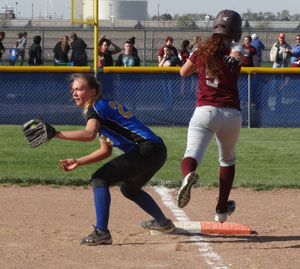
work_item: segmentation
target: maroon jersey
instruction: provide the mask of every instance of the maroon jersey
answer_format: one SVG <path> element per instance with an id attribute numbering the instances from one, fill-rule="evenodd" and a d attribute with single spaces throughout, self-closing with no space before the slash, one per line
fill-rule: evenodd
<path id="1" fill-rule="evenodd" d="M 249 46 L 243 45 L 244 51 L 244 55 L 243 59 L 242 66 L 249 67 L 254 67 L 254 65 L 253 56 L 257 55 L 257 51 L 255 47 L 251 45 Z"/>
<path id="2" fill-rule="evenodd" d="M 177 49 L 173 46 L 169 46 L 172 53 L 172 55 L 178 56 L 178 54 Z M 162 47 L 161 47 L 159 51 L 157 56 L 161 56 L 161 58 L 164 54 L 164 47 L 168 47 L 166 45 Z"/>
<path id="3" fill-rule="evenodd" d="M 238 77 L 240 73 L 240 66 L 235 72 L 231 72 L 229 68 L 225 64 L 223 61 L 224 54 L 219 60 L 219 65 L 222 66 L 223 73 L 217 78 L 209 78 L 207 74 L 206 70 L 201 63 L 200 59 L 201 59 L 196 50 L 188 59 L 198 67 L 198 79 L 199 83 L 196 104 L 196 106 L 203 106 L 207 105 L 219 107 L 226 107 L 235 108 L 240 110 L 240 102 L 238 94 L 237 81 L 238 83 Z"/>
<path id="4" fill-rule="evenodd" d="M 179 55 L 178 55 L 183 64 L 185 63 L 188 58 L 189 58 L 190 54 L 188 51 L 185 51 L 185 52 L 181 54 L 180 52 Z"/>

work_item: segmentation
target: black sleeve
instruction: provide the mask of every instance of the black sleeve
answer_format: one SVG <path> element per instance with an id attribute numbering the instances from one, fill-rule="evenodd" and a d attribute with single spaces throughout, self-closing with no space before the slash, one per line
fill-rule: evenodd
<path id="1" fill-rule="evenodd" d="M 65 47 L 65 51 L 67 54 L 70 50 L 70 45 L 67 44 L 66 49 Z"/>
<path id="2" fill-rule="evenodd" d="M 95 110 L 93 106 L 90 106 L 87 111 L 86 116 L 86 121 L 87 121 L 92 118 L 95 119 L 96 119 L 101 122 L 102 124 L 103 120 Z"/>
<path id="3" fill-rule="evenodd" d="M 42 65 L 42 51 L 41 46 L 39 46 L 37 47 L 36 56 L 36 64 L 41 65 Z"/>
<path id="4" fill-rule="evenodd" d="M 55 48 L 54 46 L 53 51 L 56 55 L 58 49 L 58 45 L 60 44 L 56 43 Z"/>
<path id="5" fill-rule="evenodd" d="M 136 63 L 136 66 L 140 66 L 140 60 L 139 56 L 136 55 L 135 57 L 136 61 L 135 59 Z"/>
<path id="6" fill-rule="evenodd" d="M 0 40 L 0 50 L 4 50 L 5 48 L 2 42 Z"/>
<path id="7" fill-rule="evenodd" d="M 118 57 L 118 58 L 116 62 L 116 66 L 122 66 L 123 65 L 122 62 L 122 58 L 123 54 L 120 54 Z"/>

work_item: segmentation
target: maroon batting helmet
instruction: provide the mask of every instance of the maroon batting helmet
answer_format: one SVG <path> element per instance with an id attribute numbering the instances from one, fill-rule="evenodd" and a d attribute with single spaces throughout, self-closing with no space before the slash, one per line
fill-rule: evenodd
<path id="1" fill-rule="evenodd" d="M 232 10 L 223 10 L 218 13 L 218 14 L 214 21 L 212 28 L 212 34 L 223 34 L 229 36 L 233 38 L 235 42 L 239 42 L 240 39 L 242 34 L 242 20 L 240 14 Z"/>

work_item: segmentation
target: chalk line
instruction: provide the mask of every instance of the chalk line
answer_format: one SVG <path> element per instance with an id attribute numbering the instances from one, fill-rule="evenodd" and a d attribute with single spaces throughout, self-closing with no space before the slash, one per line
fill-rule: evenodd
<path id="1" fill-rule="evenodd" d="M 209 243 L 205 242 L 206 240 L 204 237 L 200 236 L 190 236 L 190 240 L 194 241 L 196 246 L 199 247 L 198 250 L 200 254 L 204 259 L 205 261 L 211 268 L 216 269 L 228 269 L 228 267 L 224 265 L 222 260 L 220 256 L 213 250 Z M 175 217 L 178 221 L 186 221 L 186 222 L 190 221 L 190 220 L 183 210 L 177 207 L 174 202 L 173 199 L 172 194 L 173 190 L 162 186 L 156 186 L 152 188 L 160 195 L 163 202 L 171 211 Z"/>

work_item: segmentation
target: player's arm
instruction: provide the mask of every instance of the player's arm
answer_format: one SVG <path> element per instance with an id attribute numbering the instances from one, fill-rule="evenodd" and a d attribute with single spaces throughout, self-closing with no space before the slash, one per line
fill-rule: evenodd
<path id="1" fill-rule="evenodd" d="M 225 56 L 224 59 L 225 64 L 229 67 L 232 72 L 236 71 L 239 65 L 240 66 L 242 62 L 244 54 L 244 50 L 242 46 L 233 43 L 231 47 L 231 51 L 230 54 Z"/>
<path id="2" fill-rule="evenodd" d="M 189 59 L 187 59 L 186 63 L 182 66 L 180 70 L 180 74 L 182 77 L 186 77 L 189 76 L 194 73 L 197 69 L 197 65 L 196 65 Z"/>
<path id="3" fill-rule="evenodd" d="M 88 142 L 92 141 L 96 138 L 97 134 L 98 131 L 100 127 L 100 122 L 96 119 L 92 118 L 87 121 L 87 122 L 85 130 L 64 131 L 61 131 L 57 133 L 54 137 L 55 138 L 67 140 L 78 141 L 84 142 Z"/>
<path id="4" fill-rule="evenodd" d="M 100 148 L 90 154 L 77 159 L 71 158 L 63 160 L 60 160 L 60 166 L 65 172 L 73 170 L 80 166 L 86 165 L 98 162 L 103 160 L 111 156 L 112 152 L 112 146 L 111 146 L 105 142 L 104 141 L 104 140 L 100 138 Z"/>
<path id="5" fill-rule="evenodd" d="M 243 59 L 244 54 L 244 50 L 242 46 L 238 44 L 234 43 L 232 43 L 231 47 L 231 51 L 229 55 L 230 56 L 234 57 L 235 59 L 241 63 Z"/>

